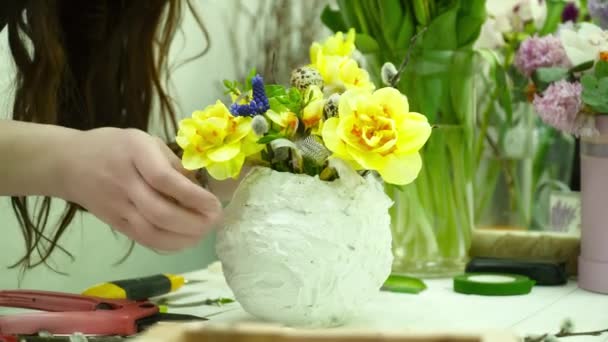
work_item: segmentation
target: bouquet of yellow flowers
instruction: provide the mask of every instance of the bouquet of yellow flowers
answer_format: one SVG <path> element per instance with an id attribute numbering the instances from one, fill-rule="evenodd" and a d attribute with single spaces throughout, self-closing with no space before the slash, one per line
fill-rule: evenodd
<path id="1" fill-rule="evenodd" d="M 321 180 L 333 180 L 337 175 L 328 162 L 333 158 L 339 158 L 356 170 L 377 172 L 386 183 L 400 185 L 411 183 L 417 176 L 422 166 L 419 152 L 430 136 L 431 128 L 426 117 L 420 113 L 410 112 L 407 97 L 396 89 L 389 86 L 378 88 L 371 82 L 368 72 L 362 68 L 354 57 L 356 50 L 354 29 L 346 33 L 338 32 L 321 43 L 315 42 L 310 48 L 310 64 L 296 68 L 292 73 L 290 86 L 264 83 L 262 76 L 252 72 L 243 86 L 234 80 L 223 82 L 233 102 L 229 105 L 219 101 L 181 121 L 176 141 L 183 150 L 182 164 L 188 170 L 206 169 L 210 176 L 218 180 L 238 177 L 245 164 L 269 167 L 277 171 L 319 176 Z"/>

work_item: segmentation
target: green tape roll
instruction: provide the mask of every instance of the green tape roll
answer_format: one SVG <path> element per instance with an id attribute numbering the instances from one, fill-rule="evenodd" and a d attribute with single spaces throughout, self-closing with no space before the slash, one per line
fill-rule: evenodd
<path id="1" fill-rule="evenodd" d="M 497 296 L 520 295 L 530 293 L 532 288 L 536 282 L 525 276 L 510 274 L 480 273 L 468 273 L 454 277 L 453 282 L 454 291 L 459 293 L 468 294 L 473 294 L 489 296 Z"/>

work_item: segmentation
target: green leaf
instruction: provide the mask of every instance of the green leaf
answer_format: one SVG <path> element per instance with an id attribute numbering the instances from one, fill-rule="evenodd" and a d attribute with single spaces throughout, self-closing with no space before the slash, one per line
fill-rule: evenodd
<path id="1" fill-rule="evenodd" d="M 259 139 L 257 142 L 259 144 L 267 144 L 272 141 L 278 139 L 285 138 L 283 135 L 279 134 L 267 134 Z"/>
<path id="2" fill-rule="evenodd" d="M 404 293 L 417 294 L 423 291 L 427 288 L 426 284 L 420 279 L 412 277 L 394 274 L 391 274 L 385 282 L 381 289 L 384 291 Z"/>
<path id="3" fill-rule="evenodd" d="M 569 71 L 569 73 L 573 73 L 585 71 L 591 69 L 594 65 L 594 61 L 587 61 L 571 68 Z"/>
<path id="4" fill-rule="evenodd" d="M 595 111 L 599 113 L 608 113 L 608 77 L 604 77 L 599 79 L 592 75 L 586 75 L 581 78 L 581 82 L 583 86 L 582 97 L 583 102 L 589 106 Z"/>
<path id="5" fill-rule="evenodd" d="M 544 25 L 540 31 L 540 35 L 543 36 L 552 33 L 556 31 L 558 26 L 561 22 L 562 14 L 566 4 L 566 1 L 562 0 L 547 0 L 547 16 Z"/>
<path id="6" fill-rule="evenodd" d="M 355 1 L 349 0 L 338 0 L 338 6 L 344 22 L 344 30 L 339 30 L 345 32 L 350 28 L 354 28 L 358 32 L 363 32 L 359 20 L 356 9 L 357 4 L 359 0 Z"/>
<path id="7" fill-rule="evenodd" d="M 290 88 L 289 91 L 288 96 L 289 94 L 289 100 L 293 103 L 300 103 L 302 99 L 302 96 L 300 92 L 297 88 Z"/>
<path id="8" fill-rule="evenodd" d="M 362 34 L 358 33 L 356 35 L 355 46 L 356 44 L 358 50 L 365 54 L 368 53 L 376 53 L 380 51 L 379 45 L 378 44 L 374 38 L 366 34 Z"/>
<path id="9" fill-rule="evenodd" d="M 424 35 L 426 37 L 422 42 L 424 49 L 443 50 L 454 50 L 458 48 L 458 39 L 457 24 L 459 9 L 458 2 L 452 0 L 452 5 L 440 15 L 436 17 L 428 24 L 428 28 Z M 435 37 L 433 39 L 428 37 Z"/>
<path id="10" fill-rule="evenodd" d="M 303 163 L 302 168 L 304 173 L 310 176 L 315 176 L 320 174 L 323 169 L 323 165 L 320 165 L 310 158 L 304 157 L 303 159 Z"/>
<path id="11" fill-rule="evenodd" d="M 385 183 L 385 188 L 390 189 L 394 189 L 400 192 L 405 192 L 407 186 L 405 185 L 400 185 L 389 183 Z"/>
<path id="12" fill-rule="evenodd" d="M 272 97 L 274 98 L 269 98 L 269 103 L 270 109 L 277 113 L 280 113 L 288 110 L 288 109 L 279 99 L 283 97 Z"/>
<path id="13" fill-rule="evenodd" d="M 425 26 L 429 24 L 431 17 L 429 5 L 427 0 L 412 0 L 412 3 L 415 16 L 417 21 L 419 25 Z"/>
<path id="14" fill-rule="evenodd" d="M 486 20 L 485 0 L 468 0 L 462 2 L 458 13 L 456 29 L 458 42 L 458 47 L 471 46 L 476 42 L 481 32 L 481 29 Z"/>
<path id="15" fill-rule="evenodd" d="M 559 67 L 551 67 L 547 68 L 539 68 L 532 74 L 532 78 L 538 90 L 541 91 L 547 88 L 551 83 L 567 78 L 569 75 L 568 69 Z"/>
<path id="16" fill-rule="evenodd" d="M 324 9 L 321 15 L 321 20 L 325 26 L 327 26 L 331 31 L 336 32 L 340 31 L 343 32 L 347 32 L 347 27 L 342 16 L 341 12 L 337 10 L 332 10 L 328 4 Z"/>
<path id="17" fill-rule="evenodd" d="M 287 93 L 287 91 L 285 87 L 281 85 L 270 84 L 265 86 L 265 89 L 267 96 L 269 99 L 275 97 L 281 96 L 285 96 Z"/>
<path id="18" fill-rule="evenodd" d="M 395 46 L 396 50 L 404 50 L 409 48 L 411 38 L 414 34 L 415 28 L 413 14 L 411 10 L 406 10 L 406 14 L 402 21 L 401 27 L 398 34 L 397 39 Z"/>
<path id="19" fill-rule="evenodd" d="M 403 18 L 403 11 L 401 4 L 399 0 L 377 0 L 376 2 L 378 5 L 380 12 L 380 22 L 382 23 L 383 29 L 382 31 L 386 41 L 390 44 L 394 44 L 399 34 L 402 24 Z"/>
<path id="20" fill-rule="evenodd" d="M 204 301 L 204 305 L 208 305 L 221 306 L 227 304 L 229 304 L 234 302 L 236 301 L 230 298 L 226 298 L 220 297 L 221 298 L 209 299 L 208 299 Z"/>
<path id="21" fill-rule="evenodd" d="M 608 63 L 607 61 L 599 60 L 595 66 L 595 76 L 599 79 L 603 78 L 608 77 Z M 608 93 L 604 95 L 608 96 Z"/>
<path id="22" fill-rule="evenodd" d="M 505 112 L 507 121 L 509 124 L 512 122 L 513 112 L 512 108 L 513 100 L 511 93 L 511 88 L 508 82 L 508 73 L 500 62 L 499 57 L 497 56 L 495 51 L 488 49 L 481 49 L 476 52 L 490 64 L 490 73 L 493 78 L 497 93 L 499 103 Z"/>

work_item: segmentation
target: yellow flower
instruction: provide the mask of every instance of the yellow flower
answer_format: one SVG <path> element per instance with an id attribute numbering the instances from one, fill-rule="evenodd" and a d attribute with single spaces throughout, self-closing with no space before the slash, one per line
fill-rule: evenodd
<path id="1" fill-rule="evenodd" d="M 355 30 L 351 28 L 345 36 L 342 32 L 338 32 L 333 36 L 328 37 L 322 44 L 315 42 L 311 45 L 310 52 L 310 58 L 313 64 L 315 65 L 319 50 L 326 56 L 338 56 L 347 57 L 351 56 L 355 49 Z"/>
<path id="2" fill-rule="evenodd" d="M 280 133 L 286 136 L 290 136 L 294 134 L 297 130 L 299 122 L 298 118 L 295 113 L 288 111 L 278 113 L 272 110 L 268 110 L 265 115 L 268 119 L 272 122 L 273 128 L 277 129 Z"/>
<path id="3" fill-rule="evenodd" d="M 185 169 L 192 170 L 205 168 L 213 178 L 220 180 L 231 178 L 237 178 L 247 157 L 255 154 L 263 149 L 264 145 L 257 143 L 258 138 L 252 130 L 250 117 L 235 117 L 231 115 L 225 105 L 219 101 L 201 111 L 195 111 L 191 118 L 187 118 L 180 121 L 176 141 L 184 151 L 182 162 Z"/>
<path id="4" fill-rule="evenodd" d="M 338 111 L 338 117 L 329 118 L 324 124 L 322 135 L 327 148 L 333 152 L 335 156 L 349 162 L 357 169 L 376 170 L 386 182 L 399 185 L 404 185 L 412 182 L 418 175 L 422 165 L 419 151 L 430 137 L 431 129 L 426 117 L 418 113 L 409 112 L 409 105 L 406 97 L 394 88 L 381 88 L 372 93 L 361 91 L 347 91 L 341 96 Z"/>
<path id="5" fill-rule="evenodd" d="M 304 95 L 304 100 L 307 101 L 310 97 L 310 102 L 304 107 L 302 115 L 302 122 L 306 129 L 315 128 L 321 124 L 323 116 L 323 111 L 325 103 L 325 99 L 323 97 L 323 93 L 318 86 L 312 86 L 307 89 Z"/>
<path id="6" fill-rule="evenodd" d="M 356 61 L 350 57 L 334 56 L 325 55 L 322 50 L 318 50 L 315 62 L 311 65 L 318 70 L 323 79 L 326 90 L 331 93 L 336 92 L 340 93 L 346 90 L 353 89 L 361 89 L 369 91 L 373 90 L 374 86 L 370 79 L 367 71 L 359 67 Z"/>

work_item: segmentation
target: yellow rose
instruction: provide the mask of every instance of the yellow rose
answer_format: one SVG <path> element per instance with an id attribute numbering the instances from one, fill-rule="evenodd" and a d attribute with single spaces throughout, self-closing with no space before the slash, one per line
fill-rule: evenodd
<path id="1" fill-rule="evenodd" d="M 394 88 L 381 88 L 372 93 L 354 90 L 345 92 L 340 98 L 337 117 L 330 118 L 324 123 L 322 136 L 327 148 L 333 152 L 335 156 L 349 162 L 357 169 L 376 170 L 386 182 L 398 185 L 410 184 L 418 175 L 422 165 L 419 151 L 427 141 L 431 133 L 431 128 L 426 117 L 418 113 L 409 112 L 409 105 L 406 97 Z"/>
<path id="2" fill-rule="evenodd" d="M 265 115 L 272 123 L 273 128 L 277 129 L 280 133 L 286 136 L 290 136 L 294 134 L 297 130 L 299 123 L 298 118 L 295 113 L 288 111 L 278 113 L 272 110 L 268 110 Z"/>
<path id="3" fill-rule="evenodd" d="M 346 90 L 353 89 L 361 89 L 371 91 L 375 88 L 371 81 L 367 71 L 359 67 L 356 61 L 350 57 L 334 56 L 325 55 L 320 49 L 312 66 L 319 71 L 323 79 L 326 90 L 330 93 L 336 92 L 340 93 Z"/>
<path id="4" fill-rule="evenodd" d="M 315 42 L 311 45 L 310 52 L 310 58 L 313 64 L 315 64 L 318 52 L 320 51 L 327 56 L 335 56 L 350 57 L 355 50 L 355 30 L 351 28 L 345 36 L 342 32 L 338 32 L 334 35 L 327 38 L 322 44 Z"/>
<path id="5" fill-rule="evenodd" d="M 323 92 L 321 90 L 318 86 L 310 86 L 305 93 L 304 96 L 305 101 L 311 100 L 307 104 L 303 109 L 302 116 L 302 122 L 306 129 L 314 128 L 318 127 L 321 123 L 323 118 L 323 111 L 325 103 L 326 102 L 323 96 Z"/>
<path id="6" fill-rule="evenodd" d="M 259 152 L 265 147 L 257 142 L 258 138 L 251 128 L 251 117 L 235 117 L 230 114 L 228 108 L 218 100 L 214 105 L 209 106 L 201 111 L 195 111 L 191 118 L 187 118 L 180 121 L 176 142 L 184 151 L 182 162 L 185 169 L 192 170 L 205 168 L 213 178 L 220 180 L 238 177 L 246 158 Z"/>

